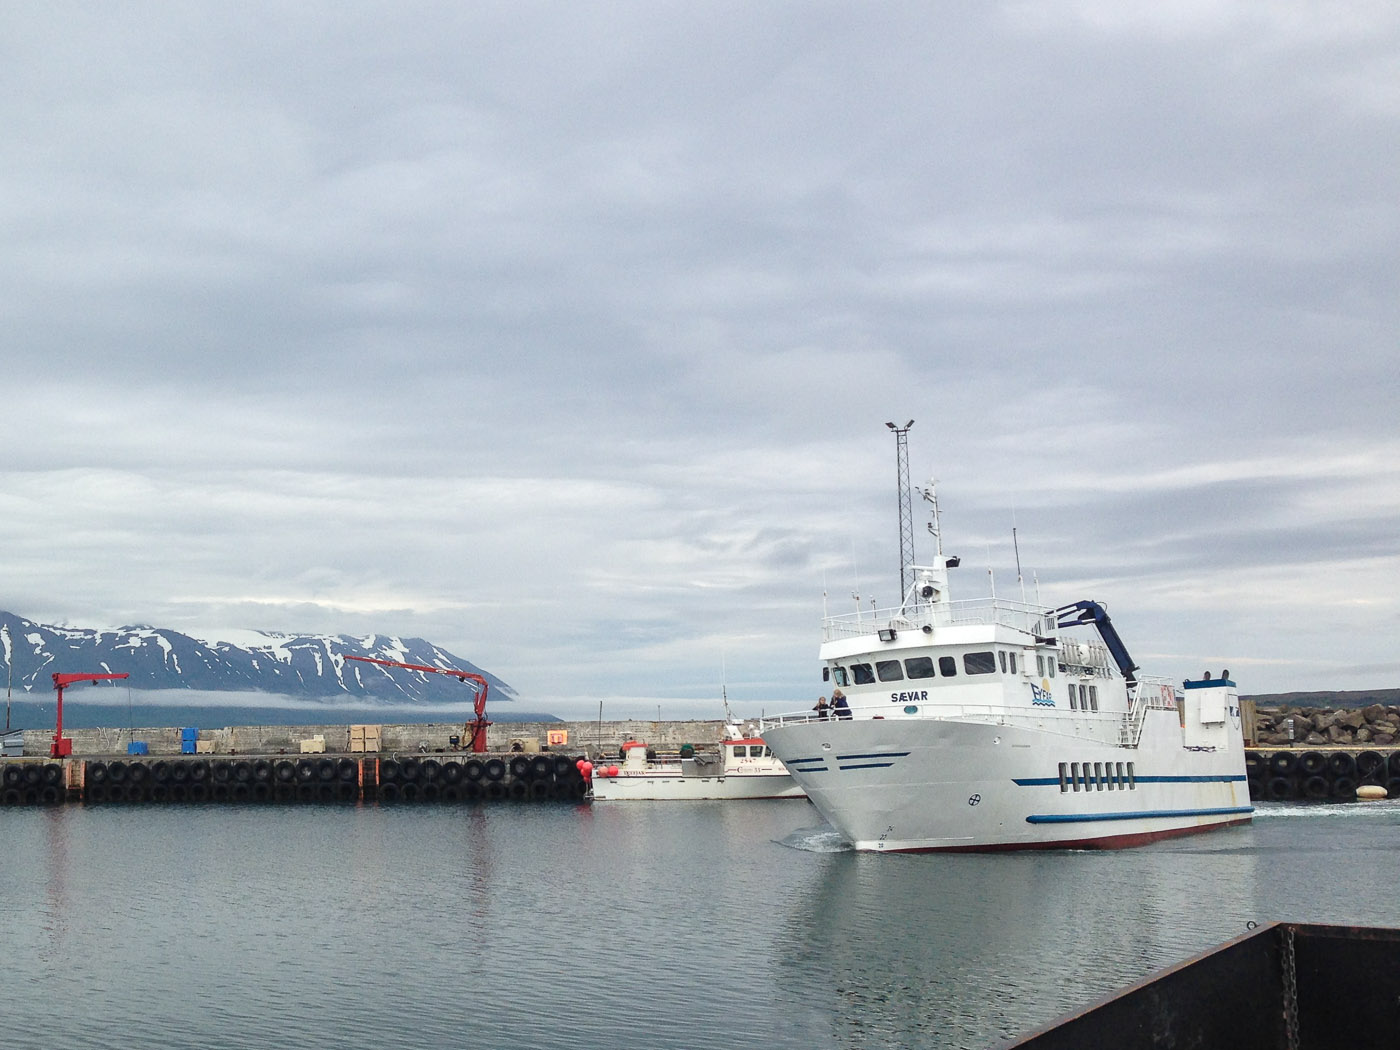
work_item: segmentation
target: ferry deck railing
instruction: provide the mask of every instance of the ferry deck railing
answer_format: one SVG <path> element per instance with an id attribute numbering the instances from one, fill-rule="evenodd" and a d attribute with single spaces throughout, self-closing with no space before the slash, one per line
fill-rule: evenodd
<path id="1" fill-rule="evenodd" d="M 1140 676 L 1135 686 L 1129 693 L 1129 710 L 1122 718 L 1119 740 L 1121 746 L 1138 747 L 1147 710 L 1176 710 L 1175 690 L 1171 680 L 1156 676 Z"/>
<path id="2" fill-rule="evenodd" d="M 827 641 L 870 634 L 884 628 L 921 629 L 926 626 L 1000 625 L 1032 635 L 1050 637 L 1057 633 L 1053 611 L 1040 606 L 999 598 L 981 598 L 931 604 L 924 603 L 828 616 L 823 620 L 823 639 Z"/>

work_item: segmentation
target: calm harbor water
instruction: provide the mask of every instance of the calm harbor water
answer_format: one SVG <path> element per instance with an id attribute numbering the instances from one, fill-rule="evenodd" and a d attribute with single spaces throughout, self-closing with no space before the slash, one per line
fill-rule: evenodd
<path id="1" fill-rule="evenodd" d="M 459 1047 L 754 1048 L 989 1047 L 1268 919 L 1400 926 L 1400 805 L 1262 806 L 1253 825 L 1128 851 L 984 855 L 868 856 L 848 851 L 805 802 L 687 804 L 283 807 L 66 807 L 0 811 L 0 1045 L 17 1050 L 42 1047 Z"/>

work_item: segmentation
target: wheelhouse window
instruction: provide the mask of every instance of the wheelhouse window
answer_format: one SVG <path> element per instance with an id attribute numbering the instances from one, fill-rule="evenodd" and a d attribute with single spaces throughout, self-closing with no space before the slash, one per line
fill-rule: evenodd
<path id="1" fill-rule="evenodd" d="M 935 678 L 935 670 L 932 658 L 928 657 L 907 658 L 904 663 L 907 676 L 911 679 Z"/>
<path id="2" fill-rule="evenodd" d="M 944 677 L 955 677 L 957 674 L 957 666 L 955 658 L 951 656 L 943 656 L 938 658 L 938 666 L 940 675 Z"/>
<path id="3" fill-rule="evenodd" d="M 903 673 L 900 661 L 896 660 L 876 661 L 876 669 L 878 677 L 881 682 L 899 681 L 903 680 Z"/>
<path id="4" fill-rule="evenodd" d="M 1037 677 L 1046 677 L 1044 665 L 1044 658 L 1042 654 L 1037 654 L 1036 658 L 1037 664 Z"/>
<path id="5" fill-rule="evenodd" d="M 832 677 L 836 684 L 840 686 L 845 687 L 849 685 L 848 674 L 846 667 L 841 666 L 837 666 L 833 668 Z"/>
<path id="6" fill-rule="evenodd" d="M 853 679 L 855 685 L 860 685 L 873 684 L 875 681 L 874 673 L 870 664 L 861 663 L 851 665 L 851 671 Z"/>
<path id="7" fill-rule="evenodd" d="M 1007 672 L 1007 660 L 1005 651 L 998 651 L 999 663 L 1003 674 Z"/>
<path id="8" fill-rule="evenodd" d="M 1088 688 L 1090 709 L 1096 713 L 1098 710 L 1098 704 L 1097 687 L 1091 684 Z"/>
<path id="9" fill-rule="evenodd" d="M 969 675 L 975 675 L 995 673 L 997 665 L 994 653 L 990 651 L 983 651 L 964 654 L 963 660 L 965 672 Z"/>
<path id="10" fill-rule="evenodd" d="M 1070 706 L 1071 710 L 1077 710 L 1078 706 L 1077 687 L 1073 682 L 1068 685 Z"/>
<path id="11" fill-rule="evenodd" d="M 1010 673 L 1014 674 L 1018 673 L 1017 662 L 1017 655 L 1014 651 L 1008 654 L 1008 658 L 1010 669 Z"/>

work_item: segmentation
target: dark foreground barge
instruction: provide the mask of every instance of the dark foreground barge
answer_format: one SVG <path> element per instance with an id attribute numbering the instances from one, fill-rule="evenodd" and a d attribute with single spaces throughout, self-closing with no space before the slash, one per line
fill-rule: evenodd
<path id="1" fill-rule="evenodd" d="M 1390 1050 L 1400 1044 L 1400 1001 L 1394 976 L 1400 963 L 1400 929 L 1272 923 L 1164 971 L 1007 1046 L 1003 1050 L 1160 1050 L 1175 1048 L 1207 1050 Z"/>

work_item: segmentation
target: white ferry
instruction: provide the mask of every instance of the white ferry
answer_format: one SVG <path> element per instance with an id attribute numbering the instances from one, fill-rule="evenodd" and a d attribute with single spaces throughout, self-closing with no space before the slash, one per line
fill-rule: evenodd
<path id="1" fill-rule="evenodd" d="M 622 746 L 623 760 L 620 765 L 595 764 L 592 771 L 592 799 L 601 801 L 710 800 L 800 798 L 805 795 L 762 738 L 743 732 L 738 725 L 728 725 L 718 755 L 695 754 L 688 756 L 649 757 L 647 744 L 632 740 Z"/>
<path id="2" fill-rule="evenodd" d="M 1102 605 L 1086 600 L 1056 610 L 1000 598 L 950 601 L 948 575 L 959 559 L 944 556 L 940 539 L 933 565 L 911 567 L 914 581 L 901 607 L 826 618 L 820 655 L 823 677 L 846 696 L 851 716 L 831 721 L 807 713 L 764 720 L 761 735 L 825 818 L 859 850 L 895 852 L 1124 847 L 1251 820 L 1237 689 L 1227 676 L 1185 682 L 1180 692 L 1167 680 L 1139 674 Z M 1072 640 L 1061 631 L 1096 627 L 1096 637 Z M 934 521 L 931 531 L 938 538 L 937 505 L 930 492 Z"/>

